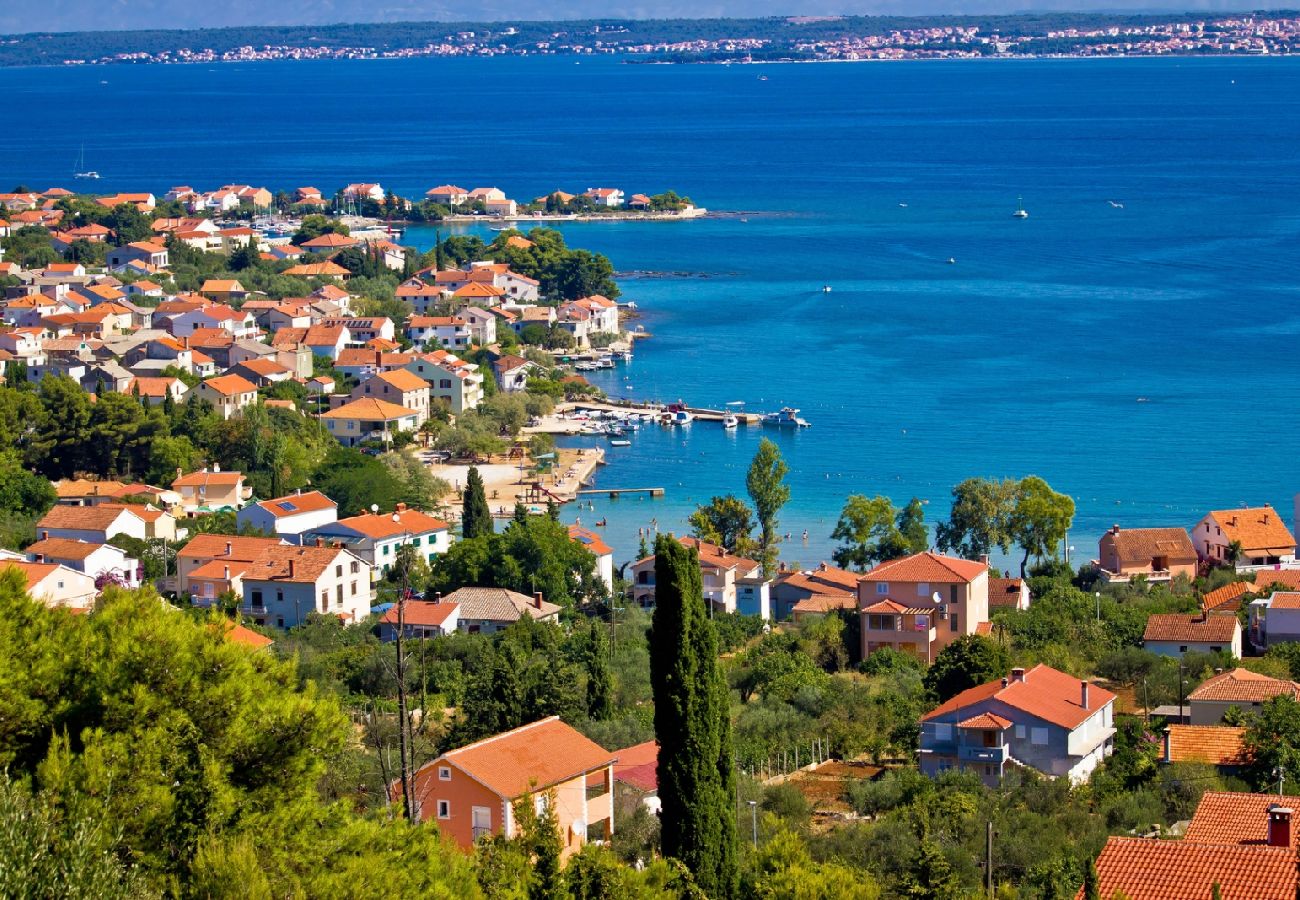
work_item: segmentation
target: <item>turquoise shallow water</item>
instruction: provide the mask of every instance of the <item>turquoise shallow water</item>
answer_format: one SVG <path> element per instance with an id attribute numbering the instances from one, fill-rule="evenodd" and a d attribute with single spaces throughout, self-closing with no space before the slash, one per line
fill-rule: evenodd
<path id="1" fill-rule="evenodd" d="M 43 144 L 0 146 L 0 182 L 65 183 L 82 141 L 105 190 L 248 181 L 277 188 L 373 179 L 412 195 L 438 183 L 497 184 L 515 196 L 610 184 L 641 191 L 672 187 L 732 216 L 691 223 L 566 224 L 569 242 L 609 253 L 618 269 L 680 274 L 625 281 L 655 337 L 641 345 L 631 368 L 596 377 L 612 393 L 713 405 L 743 399 L 754 410 L 797 405 L 815 427 L 778 437 L 791 466 L 790 558 L 809 563 L 830 555 L 828 535 L 846 493 L 925 498 L 930 519 L 943 517 L 949 486 L 970 475 L 1040 475 L 1077 498 L 1079 513 L 1071 542 L 1088 556 L 1109 524 L 1193 524 L 1207 508 L 1269 501 L 1291 518 L 1291 496 L 1300 486 L 1295 464 L 1300 208 L 1300 62 L 1292 60 L 1139 60 L 807 65 L 756 68 L 625 66 L 615 62 L 503 59 L 0 71 L 0 82 L 15 121 L 42 121 Z M 663 501 L 598 501 L 582 520 L 607 516 L 619 561 L 635 554 L 638 526 L 680 529 L 692 505 L 712 494 L 740 490 L 759 428 L 732 435 L 699 423 L 686 432 L 641 431 L 630 449 L 611 448 L 600 486 L 666 486 Z M 1030 219 L 1010 218 L 1021 195 Z"/>

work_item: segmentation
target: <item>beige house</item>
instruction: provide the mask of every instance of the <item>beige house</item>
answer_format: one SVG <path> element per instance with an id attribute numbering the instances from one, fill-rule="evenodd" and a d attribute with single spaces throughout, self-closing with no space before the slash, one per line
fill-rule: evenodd
<path id="1" fill-rule="evenodd" d="M 407 369 L 378 372 L 354 388 L 351 394 L 353 400 L 372 398 L 395 404 L 415 413 L 417 427 L 425 422 L 429 416 L 430 392 L 428 382 Z"/>
<path id="2" fill-rule="evenodd" d="M 1218 674 L 1201 683 L 1187 698 L 1191 725 L 1220 725 L 1229 709 L 1235 707 L 1245 714 L 1258 713 L 1269 700 L 1278 695 L 1286 695 L 1300 701 L 1300 684 L 1290 681 L 1278 679 L 1240 668 Z"/>
<path id="3" fill-rule="evenodd" d="M 220 471 L 219 466 L 176 477 L 171 486 L 181 497 L 181 508 L 187 512 L 238 509 L 251 497 L 251 489 L 246 488 L 242 473 Z"/>
<path id="4" fill-rule="evenodd" d="M 1240 550 L 1234 566 L 1239 571 L 1278 566 L 1286 566 L 1295 562 L 1296 541 L 1278 513 L 1270 505 L 1261 507 L 1211 511 L 1193 529 L 1192 540 L 1200 558 L 1214 565 L 1230 565 L 1234 550 Z"/>
<path id="5" fill-rule="evenodd" d="M 455 414 L 460 414 L 466 410 L 476 408 L 483 396 L 483 377 L 477 365 L 469 363 L 443 350 L 439 350 L 419 355 L 407 365 L 406 369 L 423 379 L 429 385 L 431 401 L 441 402 Z"/>
<path id="6" fill-rule="evenodd" d="M 679 539 L 682 545 L 698 552 L 704 598 L 716 611 L 760 616 L 764 619 L 771 619 L 771 583 L 763 575 L 758 562 L 731 554 L 721 547 L 689 537 Z M 631 599 L 643 609 L 652 609 L 655 604 L 655 556 L 650 556 L 636 562 L 631 568 Z"/>
<path id="7" fill-rule="evenodd" d="M 320 415 L 329 432 L 345 446 L 351 447 L 369 440 L 387 443 L 396 431 L 413 431 L 418 428 L 419 420 L 416 412 L 391 402 L 379 399 L 367 398 L 354 400 Z"/>
<path id="8" fill-rule="evenodd" d="M 24 578 L 28 595 L 50 607 L 61 607 L 83 610 L 89 609 L 93 606 L 97 593 L 93 577 L 60 564 L 31 562 L 5 559 L 0 561 L 0 569 L 11 567 L 18 570 Z"/>
<path id="9" fill-rule="evenodd" d="M 246 408 L 256 403 L 257 397 L 257 386 L 239 375 L 228 374 L 210 378 L 198 384 L 193 390 L 198 397 L 210 402 L 223 419 L 229 419 L 239 414 Z"/>
<path id="10" fill-rule="evenodd" d="M 188 594 L 198 602 L 201 597 L 214 597 L 233 585 L 232 576 L 238 576 L 269 547 L 281 545 L 281 539 L 238 535 L 205 534 L 196 535 L 177 554 L 177 575 L 174 589 L 180 594 Z M 223 583 L 223 587 L 204 592 L 202 582 Z"/>
<path id="11" fill-rule="evenodd" d="M 987 563 L 948 557 L 928 551 L 881 563 L 861 578 L 858 588 L 858 606 L 861 619 L 862 657 L 886 647 L 912 654 L 928 666 L 944 647 L 961 636 L 976 633 L 980 624 L 988 621 L 989 570 Z"/>
<path id="12" fill-rule="evenodd" d="M 1140 575 L 1150 582 L 1167 582 L 1181 574 L 1194 579 L 1198 573 L 1197 552 L 1185 529 L 1178 527 L 1121 529 L 1119 525 L 1115 525 L 1099 539 L 1099 555 L 1096 565 L 1102 576 L 1108 582 L 1127 582 Z"/>

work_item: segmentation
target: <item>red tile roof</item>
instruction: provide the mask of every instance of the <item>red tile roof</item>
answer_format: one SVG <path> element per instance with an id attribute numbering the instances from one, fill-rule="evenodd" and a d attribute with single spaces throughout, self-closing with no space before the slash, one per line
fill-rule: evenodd
<path id="1" fill-rule="evenodd" d="M 1111 540 L 1122 567 L 1148 566 L 1155 557 L 1168 557 L 1172 564 L 1194 564 L 1197 558 L 1196 551 L 1186 530 L 1180 527 L 1156 527 L 1112 530 L 1102 537 L 1102 541 Z"/>
<path id="2" fill-rule="evenodd" d="M 1248 759 L 1243 745 L 1244 727 L 1186 725 L 1174 724 L 1165 728 L 1168 735 L 1168 750 L 1165 762 L 1197 762 L 1220 766 L 1242 766 Z"/>
<path id="3" fill-rule="evenodd" d="M 104 531 L 114 523 L 123 512 L 131 512 L 133 516 L 135 511 L 124 508 L 101 505 L 86 507 L 55 505 L 36 523 L 38 532 L 48 529 L 67 530 Z"/>
<path id="4" fill-rule="evenodd" d="M 1214 676 L 1206 680 L 1188 696 L 1188 701 L 1201 701 L 1239 703 L 1262 703 L 1279 694 L 1289 694 L 1300 701 L 1300 686 L 1293 682 L 1273 678 L 1244 669 L 1238 668 Z"/>
<path id="5" fill-rule="evenodd" d="M 1294 900 L 1297 880 L 1295 858 L 1290 850 L 1283 848 L 1260 848 L 1136 838 L 1110 837 L 1097 861 L 1100 895 L 1109 898 L 1120 892 L 1129 900 L 1205 900 L 1210 897 L 1214 883 L 1218 883 L 1223 897 L 1233 900 Z"/>
<path id="6" fill-rule="evenodd" d="M 172 483 L 173 488 L 192 486 L 206 486 L 211 485 L 230 486 L 242 483 L 244 476 L 238 472 L 215 472 L 204 469 L 178 477 Z"/>
<path id="7" fill-rule="evenodd" d="M 1220 528 L 1227 541 L 1239 541 L 1244 551 L 1281 550 L 1290 553 L 1295 551 L 1296 541 L 1276 511 L 1270 506 L 1212 511 L 1209 514 Z"/>
<path id="8" fill-rule="evenodd" d="M 410 601 L 403 604 L 404 621 L 406 625 L 429 627 L 441 627 L 458 608 L 458 604 L 452 603 L 417 601 Z M 380 622 L 384 624 L 397 625 L 399 612 L 396 604 L 386 611 Z"/>
<path id="9" fill-rule="evenodd" d="M 956 727 L 972 729 L 1005 729 L 1011 727 L 1014 723 L 994 713 L 983 713 L 958 722 Z"/>
<path id="10" fill-rule="evenodd" d="M 1021 600 L 1023 584 L 1022 580 L 1018 578 L 989 578 L 989 607 L 1010 608 L 1018 606 Z"/>
<path id="11" fill-rule="evenodd" d="M 605 750 L 562 721 L 556 715 L 447 753 L 425 766 L 421 771 L 430 770 L 442 762 L 450 763 L 505 799 L 510 800 L 554 786 L 611 764 L 615 761 L 615 755 Z"/>
<path id="12" fill-rule="evenodd" d="M 1300 592 L 1292 592 L 1280 591 L 1273 593 L 1269 599 L 1269 609 L 1300 609 Z"/>
<path id="13" fill-rule="evenodd" d="M 568 532 L 570 539 L 582 545 L 589 551 L 598 556 L 610 555 L 614 550 L 596 533 L 577 525 L 569 525 Z"/>
<path id="14" fill-rule="evenodd" d="M 43 557 L 42 561 L 57 560 L 83 560 L 96 551 L 102 548 L 103 544 L 63 538 L 46 538 L 29 545 L 24 552 L 32 556 Z"/>
<path id="15" fill-rule="evenodd" d="M 336 508 L 336 503 L 330 498 L 318 491 L 307 492 L 259 501 L 257 505 L 277 518 Z"/>
<path id="16" fill-rule="evenodd" d="M 1268 834 L 1268 810 L 1275 804 L 1292 807 L 1300 798 L 1281 797 L 1277 795 L 1234 792 L 1208 791 L 1203 794 L 1184 835 L 1186 841 L 1208 844 L 1227 844 L 1255 847 L 1266 847 Z M 1296 848 L 1300 843 L 1300 828 L 1291 830 L 1291 847 Z"/>
<path id="17" fill-rule="evenodd" d="M 928 551 L 880 563 L 861 578 L 865 582 L 931 583 L 972 582 L 982 573 L 988 573 L 989 567 L 985 563 L 944 556 Z"/>
<path id="18" fill-rule="evenodd" d="M 615 779 L 646 793 L 656 791 L 658 786 L 657 777 L 658 745 L 654 739 L 615 751 L 617 755 L 615 766 Z"/>
<path id="19" fill-rule="evenodd" d="M 265 548 L 246 570 L 243 576 L 246 581 L 269 581 L 299 583 L 315 583 L 346 552 L 337 548 L 328 547 L 275 545 Z"/>
<path id="20" fill-rule="evenodd" d="M 971 688 L 957 695 L 921 718 L 924 721 L 994 698 L 1011 707 L 1071 731 L 1114 699 L 1116 695 L 1095 684 L 1089 684 L 1089 705 L 1086 709 L 1082 705 L 1081 680 L 1040 663 L 1023 674 L 1023 680 L 1011 679 L 1005 687 L 1000 680 Z"/>
<path id="21" fill-rule="evenodd" d="M 1148 619 L 1144 633 L 1144 641 L 1161 641 L 1195 643 L 1216 643 L 1231 644 L 1240 631 L 1239 621 L 1234 614 L 1172 613 L 1151 615 Z"/>
<path id="22" fill-rule="evenodd" d="M 1230 583 L 1204 595 L 1202 602 L 1203 608 L 1208 611 L 1212 610 L 1235 611 L 1240 609 L 1242 596 L 1253 591 L 1255 586 L 1249 582 L 1242 581 Z"/>
<path id="23" fill-rule="evenodd" d="M 197 534 L 178 553 L 179 557 L 213 560 L 217 559 L 232 560 L 250 563 L 258 557 L 267 548 L 282 543 L 278 539 L 248 536 L 211 534 Z"/>
<path id="24" fill-rule="evenodd" d="M 349 528 L 372 539 L 383 539 L 405 534 L 418 535 L 440 531 L 446 531 L 449 527 L 447 523 L 420 511 L 411 509 L 400 509 L 388 514 L 364 514 L 339 520 L 338 524 Z"/>
<path id="25" fill-rule="evenodd" d="M 1256 572 L 1253 591 L 1257 593 L 1266 593 L 1271 586 L 1280 585 L 1289 590 L 1300 591 L 1300 570 L 1294 569 L 1286 570 L 1261 570 Z"/>

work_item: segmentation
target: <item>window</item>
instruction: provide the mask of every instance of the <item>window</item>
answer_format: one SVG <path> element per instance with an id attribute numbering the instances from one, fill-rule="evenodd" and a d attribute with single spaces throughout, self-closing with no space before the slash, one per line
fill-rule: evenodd
<path id="1" fill-rule="evenodd" d="M 949 615 L 950 631 L 956 633 L 959 629 L 959 617 L 957 613 L 952 613 Z"/>
<path id="2" fill-rule="evenodd" d="M 284 627 L 284 621 L 283 617 L 277 617 L 277 627 L 282 628 Z"/>
<path id="3" fill-rule="evenodd" d="M 953 736 L 951 723 L 936 723 L 934 727 L 935 731 L 935 739 L 938 741 L 951 741 Z"/>
<path id="4" fill-rule="evenodd" d="M 261 590 L 255 590 L 251 592 L 251 605 L 255 607 L 263 607 L 264 605 L 263 596 Z"/>
<path id="5" fill-rule="evenodd" d="M 321 608 L 322 613 L 328 611 L 328 591 L 322 591 L 320 596 Z"/>
<path id="6" fill-rule="evenodd" d="M 1031 743 L 1040 746 L 1046 746 L 1049 742 L 1049 733 L 1047 728 L 1043 727 L 1033 727 L 1031 730 Z"/>
<path id="7" fill-rule="evenodd" d="M 917 595 L 921 597 L 925 597 L 929 595 L 929 584 L 925 582 L 921 582 L 917 584 Z"/>
<path id="8" fill-rule="evenodd" d="M 1026 731 L 1025 726 L 1020 724 L 1016 724 L 1014 732 L 1016 739 L 1024 739 Z"/>
<path id="9" fill-rule="evenodd" d="M 949 603 L 957 603 L 959 599 L 959 590 L 957 585 L 951 585 L 949 589 Z"/>
<path id="10" fill-rule="evenodd" d="M 444 766 L 439 766 L 438 773 L 439 780 L 446 781 L 450 781 L 452 776 L 450 767 Z"/>
<path id="11" fill-rule="evenodd" d="M 351 574 L 359 574 L 359 562 L 355 560 L 351 562 L 351 569 L 350 567 Z"/>
<path id="12" fill-rule="evenodd" d="M 889 590 L 889 587 L 888 583 L 882 582 L 877 584 L 876 589 L 876 593 L 881 595 L 888 594 Z"/>
<path id="13" fill-rule="evenodd" d="M 383 548 L 383 555 L 390 555 L 391 551 L 391 545 L 385 545 Z"/>
<path id="14" fill-rule="evenodd" d="M 539 794 L 534 797 L 534 806 L 536 814 L 540 816 L 545 813 L 547 804 L 547 796 L 543 794 Z"/>
<path id="15" fill-rule="evenodd" d="M 283 603 L 284 597 L 283 590 L 277 589 L 276 594 L 276 599 L 277 603 Z"/>
<path id="16" fill-rule="evenodd" d="M 336 586 L 336 606 L 342 606 L 344 597 L 344 589 L 342 584 Z"/>
<path id="17" fill-rule="evenodd" d="M 442 819 L 450 819 L 450 803 L 446 800 L 437 800 L 437 818 Z"/>
<path id="18" fill-rule="evenodd" d="M 342 565 L 336 565 L 336 577 L 341 578 L 343 575 L 343 569 Z"/>
<path id="19" fill-rule="evenodd" d="M 1181 645 L 1179 648 L 1179 652 L 1181 653 L 1185 653 L 1189 650 L 1187 645 Z"/>

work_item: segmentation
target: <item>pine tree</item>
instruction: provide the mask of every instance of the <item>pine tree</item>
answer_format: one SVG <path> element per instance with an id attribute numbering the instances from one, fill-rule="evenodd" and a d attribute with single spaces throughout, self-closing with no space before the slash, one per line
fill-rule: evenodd
<path id="1" fill-rule="evenodd" d="M 899 896 L 913 900 L 948 900 L 961 895 L 961 884 L 939 846 L 926 837 L 921 843 L 912 861 L 910 869 L 903 878 Z"/>
<path id="2" fill-rule="evenodd" d="M 1099 881 L 1099 876 L 1094 862 L 1090 861 L 1084 873 L 1083 890 L 1083 900 L 1101 900 Z"/>
<path id="3" fill-rule="evenodd" d="M 487 502 L 483 482 L 476 467 L 471 466 L 468 472 L 466 487 L 463 496 L 462 527 L 462 535 L 465 540 L 492 534 L 494 527 L 490 509 Z"/>
<path id="4" fill-rule="evenodd" d="M 526 524 L 528 519 L 528 513 L 527 509 L 522 502 L 517 500 L 513 512 L 513 521 L 520 524 Z"/>
<path id="5" fill-rule="evenodd" d="M 607 644 L 602 626 L 598 622 L 592 621 L 586 652 L 587 685 L 586 690 L 587 713 L 591 719 L 602 720 L 607 719 L 611 716 L 613 707 L 612 696 L 613 691 L 612 678 L 609 665 Z"/>
<path id="6" fill-rule="evenodd" d="M 732 898 L 737 891 L 735 788 L 727 688 L 719 669 L 717 637 L 705 610 L 698 556 L 670 536 L 658 536 L 655 547 L 656 606 L 649 638 L 655 731 L 659 747 L 657 773 L 662 801 L 661 828 L 663 854 L 683 861 L 707 897 Z"/>

